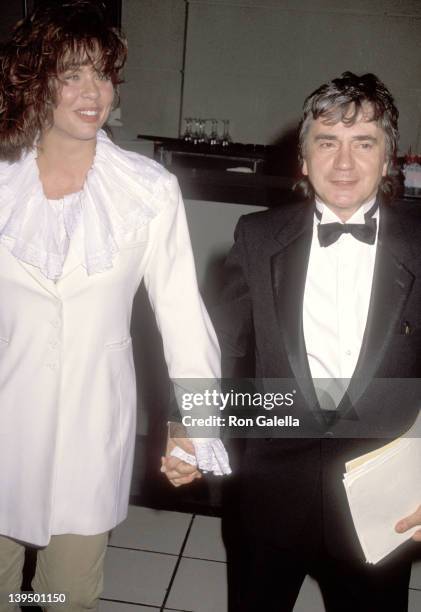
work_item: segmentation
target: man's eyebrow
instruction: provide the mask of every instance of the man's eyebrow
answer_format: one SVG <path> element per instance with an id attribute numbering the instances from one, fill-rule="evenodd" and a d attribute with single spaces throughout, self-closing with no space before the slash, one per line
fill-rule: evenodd
<path id="1" fill-rule="evenodd" d="M 333 141 L 338 140 L 338 137 L 332 134 L 325 133 L 320 133 L 315 136 L 314 140 L 317 141 L 324 140 Z M 379 142 L 377 141 L 379 140 L 375 137 L 370 135 L 365 135 L 361 134 L 363 135 L 357 135 L 352 137 L 352 140 L 357 141 L 369 141 L 375 143 Z"/>
<path id="2" fill-rule="evenodd" d="M 327 134 L 319 133 L 321 134 L 317 134 L 314 139 L 317 141 L 322 140 L 331 140 L 331 141 L 339 139 L 337 137 L 337 136 L 330 134 L 325 133 Z"/>
<path id="3" fill-rule="evenodd" d="M 352 140 L 361 141 L 369 141 L 375 143 L 379 142 L 377 141 L 379 140 L 375 137 L 370 135 L 356 135 L 356 136 L 352 138 Z"/>

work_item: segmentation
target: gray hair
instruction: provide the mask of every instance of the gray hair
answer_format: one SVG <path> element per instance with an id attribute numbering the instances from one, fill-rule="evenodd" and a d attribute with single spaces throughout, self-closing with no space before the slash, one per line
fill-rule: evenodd
<path id="1" fill-rule="evenodd" d="M 398 135 L 398 118 L 399 114 L 390 91 L 375 75 L 370 73 L 358 76 L 350 72 L 344 72 L 341 76 L 321 86 L 306 98 L 303 108 L 303 114 L 299 130 L 299 161 L 304 162 L 306 139 L 311 122 L 322 116 L 326 124 L 333 125 L 341 121 L 346 125 L 353 125 L 368 105 L 371 116 L 369 120 L 377 122 L 384 132 L 386 143 L 386 153 L 389 161 L 388 170 L 388 176 L 382 179 L 379 188 L 389 199 L 395 191 L 395 186 L 397 172 L 394 163 L 397 149 Z M 294 188 L 301 190 L 306 197 L 314 197 L 314 191 L 309 179 L 305 177 L 296 184 Z"/>

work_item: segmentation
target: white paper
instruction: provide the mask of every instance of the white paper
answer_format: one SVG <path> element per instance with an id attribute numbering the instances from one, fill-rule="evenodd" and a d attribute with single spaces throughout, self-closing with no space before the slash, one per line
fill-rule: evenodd
<path id="1" fill-rule="evenodd" d="M 398 521 L 416 511 L 421 502 L 421 438 L 401 438 L 391 444 L 346 464 L 348 471 L 344 476 L 344 484 L 354 524 L 367 561 L 375 564 L 412 536 L 419 527 L 414 528 L 402 534 L 397 533 L 394 528 Z"/>

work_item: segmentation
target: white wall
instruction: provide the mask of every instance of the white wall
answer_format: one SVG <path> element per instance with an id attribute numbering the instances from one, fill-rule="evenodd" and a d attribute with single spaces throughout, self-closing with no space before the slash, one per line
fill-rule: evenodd
<path id="1" fill-rule="evenodd" d="M 123 121 L 129 132 L 176 136 L 178 131 L 185 8 L 188 4 L 188 18 L 183 116 L 230 118 L 233 138 L 240 142 L 272 143 L 299 120 L 301 106 L 305 96 L 322 83 L 346 70 L 362 73 L 372 71 L 385 81 L 395 96 L 401 113 L 401 150 L 405 151 L 410 145 L 421 152 L 421 2 L 415 0 L 218 0 L 123 0 L 123 25 L 129 37 L 130 57 L 127 73 L 128 84 L 123 87 Z"/>
<path id="2" fill-rule="evenodd" d="M 125 75 L 126 82 L 121 88 L 121 103 L 123 114 L 124 131 L 134 136 L 139 133 L 178 137 L 178 123 L 181 94 L 181 70 L 183 51 L 185 5 L 183 0 L 123 0 L 122 11 L 122 25 L 129 42 L 129 55 Z"/>

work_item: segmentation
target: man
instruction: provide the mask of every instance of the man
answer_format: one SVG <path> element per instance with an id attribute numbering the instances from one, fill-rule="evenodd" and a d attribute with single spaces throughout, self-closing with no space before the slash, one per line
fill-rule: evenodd
<path id="1" fill-rule="evenodd" d="M 421 208 L 391 201 L 392 169 L 396 149 L 398 112 L 389 91 L 372 73 L 358 77 L 349 72 L 317 89 L 305 102 L 300 134 L 300 151 L 307 201 L 240 218 L 236 231 L 236 242 L 227 260 L 227 286 L 215 319 L 222 350 L 225 377 L 238 375 L 240 361 L 252 352 L 256 362 L 255 376 L 261 379 L 289 378 L 297 393 L 293 411 L 304 427 L 299 438 L 248 439 L 235 467 L 224 528 L 230 566 L 230 608 L 236 611 L 291 612 L 306 573 L 318 578 L 328 612 L 401 612 L 406 611 L 411 564 L 407 545 L 374 566 L 365 563 L 352 522 L 342 482 L 345 462 L 379 446 L 408 430 L 418 414 L 421 396 L 413 379 L 421 378 Z M 401 531 L 421 523 L 421 507 L 412 515 L 395 527 Z M 326 378 L 343 392 L 326 394 Z M 412 539 L 421 540 L 421 529 Z"/>

